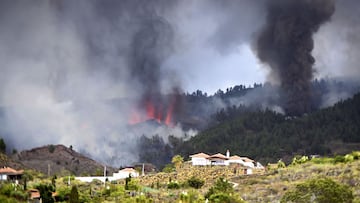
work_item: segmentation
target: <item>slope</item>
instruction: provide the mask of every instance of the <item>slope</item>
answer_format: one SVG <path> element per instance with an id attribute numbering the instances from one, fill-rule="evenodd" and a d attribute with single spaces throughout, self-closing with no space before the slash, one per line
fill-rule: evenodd
<path id="1" fill-rule="evenodd" d="M 347 153 L 360 147 L 360 92 L 352 98 L 338 103 L 331 107 L 317 111 L 301 117 L 288 117 L 269 110 L 251 112 L 242 110 L 241 107 L 234 107 L 219 113 L 221 115 L 218 124 L 210 128 L 203 131 L 196 136 L 174 147 L 175 153 L 179 153 L 186 157 L 190 154 L 200 152 L 200 151 L 209 153 L 224 152 L 228 149 L 234 153 L 251 157 L 264 162 L 276 161 L 281 158 L 291 157 L 296 154 L 305 154 L 309 155 L 313 154 L 328 155 L 332 154 Z"/>

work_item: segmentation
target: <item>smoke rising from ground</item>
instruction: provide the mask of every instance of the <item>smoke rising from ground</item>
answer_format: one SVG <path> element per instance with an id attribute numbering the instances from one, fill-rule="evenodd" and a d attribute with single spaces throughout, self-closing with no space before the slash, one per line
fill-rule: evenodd
<path id="1" fill-rule="evenodd" d="M 261 32 L 257 41 L 256 49 L 260 60 L 268 64 L 272 70 L 272 74 L 276 76 L 279 81 L 281 87 L 285 98 L 284 104 L 284 108 L 287 114 L 292 115 L 302 115 L 310 110 L 311 92 L 310 88 L 313 77 L 313 66 L 315 60 L 311 53 L 314 47 L 313 34 L 318 31 L 321 25 L 329 20 L 334 11 L 333 1 L 329 0 L 317 0 L 311 1 L 307 0 L 295 1 L 282 0 L 278 1 L 268 1 L 268 10 L 267 20 L 265 26 Z"/>
<path id="2" fill-rule="evenodd" d="M 96 159 L 118 165 L 130 163 L 138 159 L 136 140 L 145 132 L 148 137 L 157 134 L 166 139 L 168 135 L 182 136 L 186 133 L 193 135 L 195 131 L 185 132 L 180 124 L 172 123 L 174 127 L 148 126 L 134 130 L 129 125 L 129 120 L 134 110 L 142 114 L 146 114 L 145 103 L 150 100 L 158 108 L 167 106 L 166 111 L 173 113 L 175 117 L 182 114 L 180 92 L 201 89 L 194 84 L 203 84 L 210 85 L 222 80 L 226 86 L 243 83 L 240 76 L 247 75 L 249 83 L 265 81 L 252 81 L 255 73 L 248 70 L 258 69 L 259 75 L 266 75 L 266 70 L 260 68 L 250 47 L 262 25 L 266 22 L 266 0 L 256 1 L 250 0 L 236 1 L 188 0 L 190 1 L 146 0 L 89 0 L 67 1 L 45 0 L 5 0 L 0 2 L 0 72 L 1 135 L 13 147 L 19 150 L 46 144 L 58 144 L 73 145 L 76 150 L 86 151 Z M 354 54 L 359 54 L 359 40 L 350 27 L 359 28 L 356 8 L 347 3 L 341 4 L 338 0 L 332 22 L 328 23 L 315 35 L 315 58 L 327 61 L 327 54 L 336 34 L 332 34 L 339 26 L 348 33 L 343 35 L 347 50 Z M 232 101 L 232 104 L 251 103 L 258 98 L 266 103 L 263 95 L 268 94 L 255 92 L 240 101 Z M 349 72 L 355 70 L 357 56 L 351 60 L 339 60 Z M 307 70 L 306 77 L 301 77 L 305 82 L 295 87 L 287 86 L 290 90 L 307 89 L 306 83 L 311 77 L 312 73 Z M 226 104 L 215 101 L 201 109 L 214 112 L 219 107 L 223 108 Z M 324 19 L 304 32 L 311 36 Z M 316 64 L 316 69 L 325 70 L 330 64 Z M 309 57 L 311 49 L 306 47 L 306 52 L 299 55 Z M 348 10 L 351 15 L 351 21 L 346 21 L 345 14 Z M 314 1 L 317 6 L 322 7 L 325 1 Z M 311 68 L 311 60 L 305 60 L 305 66 Z M 305 45 L 311 45 L 312 41 L 307 38 Z M 311 14 L 316 15 L 323 10 L 316 10 Z M 236 66 L 236 71 L 227 69 L 231 66 Z M 242 55 L 246 53 L 246 58 L 238 60 Z M 161 112 L 163 118 L 169 113 Z M 305 7 L 310 3 L 303 4 L 295 3 Z M 239 61 L 245 64 L 237 67 Z M 168 96 L 160 98 L 164 94 Z"/>

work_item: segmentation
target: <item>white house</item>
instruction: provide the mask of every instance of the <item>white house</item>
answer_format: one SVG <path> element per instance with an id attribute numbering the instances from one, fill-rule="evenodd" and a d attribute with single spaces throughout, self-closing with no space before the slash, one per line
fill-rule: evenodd
<path id="1" fill-rule="evenodd" d="M 241 157 L 236 155 L 230 156 L 230 153 L 228 149 L 226 152 L 226 156 L 220 153 L 214 154 L 215 155 L 210 155 L 203 153 L 198 153 L 190 156 L 192 165 L 195 166 L 217 165 L 221 165 L 226 166 L 232 164 L 239 164 L 248 168 L 249 169 L 255 169 L 253 168 L 260 169 L 264 169 L 264 168 L 259 162 L 255 162 L 255 161 L 247 157 Z M 252 170 L 249 170 L 247 174 L 251 174 Z"/>
<path id="2" fill-rule="evenodd" d="M 235 164 L 239 164 L 244 165 L 245 162 L 244 161 L 240 156 L 234 155 L 235 156 L 230 156 L 228 160 L 227 161 L 228 164 L 233 164 L 231 163 Z"/>
<path id="3" fill-rule="evenodd" d="M 207 154 L 203 153 L 196 153 L 198 154 L 190 155 L 192 165 L 195 166 L 200 166 L 211 165 L 211 163 L 209 159 L 207 158 L 211 157 Z"/>
<path id="4" fill-rule="evenodd" d="M 139 174 L 135 169 L 131 168 L 126 168 L 119 170 L 119 172 L 115 173 L 113 173 L 113 176 L 101 176 L 83 177 L 75 177 L 76 180 L 79 180 L 83 182 L 91 182 L 94 180 L 99 180 L 103 182 L 107 181 L 105 180 L 112 181 L 122 179 L 124 179 L 130 176 L 133 177 L 138 177 L 139 175 Z"/>
<path id="5" fill-rule="evenodd" d="M 139 174 L 135 169 L 131 168 L 125 168 L 121 170 L 120 169 L 118 173 L 113 173 L 113 178 L 116 179 L 124 179 L 130 176 L 133 177 L 138 177 L 139 175 Z"/>
<path id="6" fill-rule="evenodd" d="M 23 174 L 23 170 L 20 170 L 18 171 L 12 168 L 8 167 L 4 167 L 0 168 L 0 181 L 7 180 L 11 180 L 15 181 L 21 179 L 21 178 Z"/>
<path id="7" fill-rule="evenodd" d="M 213 165 L 228 165 L 229 163 L 227 162 L 229 158 L 220 153 L 216 153 L 218 154 L 211 155 L 208 159 L 210 160 L 212 166 Z"/>

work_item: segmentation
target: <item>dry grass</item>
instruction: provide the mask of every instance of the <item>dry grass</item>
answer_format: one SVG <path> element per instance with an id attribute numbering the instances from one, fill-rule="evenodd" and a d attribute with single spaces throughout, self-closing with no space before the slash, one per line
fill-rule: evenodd
<path id="1" fill-rule="evenodd" d="M 234 166 L 224 167 L 220 166 L 206 167 L 196 167 L 184 164 L 177 172 L 171 173 L 160 173 L 138 178 L 141 185 L 158 188 L 160 192 L 159 198 L 176 196 L 188 188 L 182 188 L 178 190 L 167 190 L 166 185 L 170 180 L 179 182 L 180 184 L 186 182 L 190 177 L 194 176 L 205 181 L 205 185 L 197 192 L 204 194 L 213 184 L 219 177 L 224 177 L 230 181 L 238 184 L 234 190 L 239 193 L 242 198 L 248 202 L 278 202 L 285 193 L 287 191 L 295 187 L 295 185 L 308 179 L 320 177 L 328 177 L 333 179 L 338 182 L 348 185 L 353 189 L 353 193 L 356 199 L 360 199 L 360 160 L 351 163 L 327 164 L 315 164 L 310 162 L 300 165 L 284 168 L 265 171 L 257 171 L 254 175 L 243 175 L 243 168 Z"/>

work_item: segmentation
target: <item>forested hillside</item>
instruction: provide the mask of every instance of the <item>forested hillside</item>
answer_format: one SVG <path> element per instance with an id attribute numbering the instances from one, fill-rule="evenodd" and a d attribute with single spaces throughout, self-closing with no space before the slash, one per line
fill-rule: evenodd
<path id="1" fill-rule="evenodd" d="M 287 117 L 281 114 L 268 110 L 247 111 L 246 108 L 238 107 L 234 107 L 218 112 L 216 116 L 218 124 L 202 132 L 196 136 L 184 142 L 179 142 L 174 145 L 174 151 L 186 157 L 190 154 L 202 151 L 203 152 L 211 153 L 224 152 L 228 149 L 234 154 L 248 156 L 266 162 L 273 161 L 297 154 L 304 154 L 309 155 L 313 154 L 326 155 L 349 152 L 357 148 L 360 141 L 360 92 L 352 98 L 338 103 L 331 107 L 308 114 L 301 117 Z"/>

